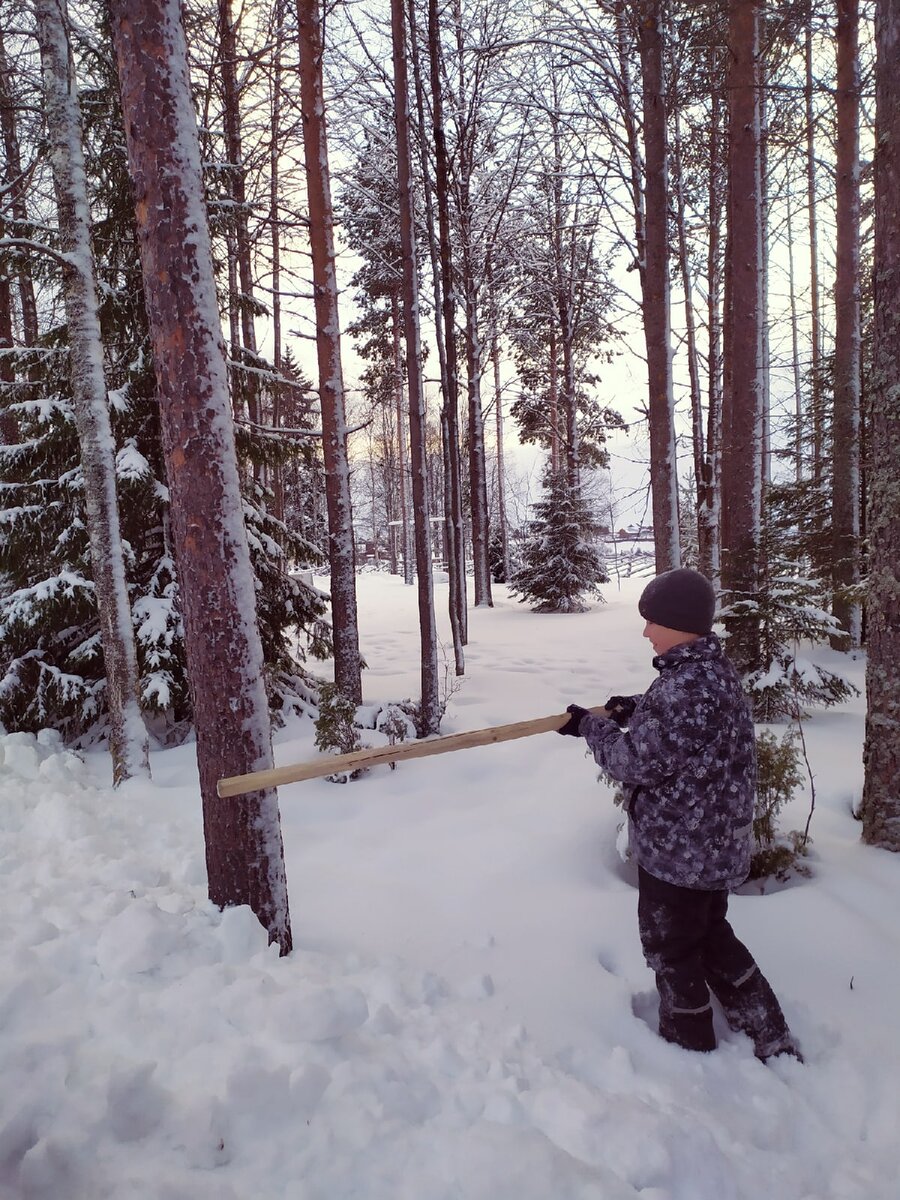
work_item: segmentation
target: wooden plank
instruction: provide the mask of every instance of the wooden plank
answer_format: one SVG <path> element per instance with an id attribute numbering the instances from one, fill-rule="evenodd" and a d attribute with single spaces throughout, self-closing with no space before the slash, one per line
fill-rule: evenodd
<path id="1" fill-rule="evenodd" d="M 217 784 L 218 795 L 224 799 L 250 792 L 348 771 L 410 759 L 421 758 L 528 737 L 560 729 L 570 719 L 570 713 L 565 713 L 430 739 L 399 743 L 392 746 L 370 748 L 222 779 Z M 589 711 L 601 716 L 608 716 L 604 707 L 596 707 Z"/>

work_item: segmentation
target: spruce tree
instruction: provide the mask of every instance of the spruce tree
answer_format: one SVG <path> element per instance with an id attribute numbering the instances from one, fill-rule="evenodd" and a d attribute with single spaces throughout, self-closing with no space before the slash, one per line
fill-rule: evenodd
<path id="1" fill-rule="evenodd" d="M 510 591 L 530 604 L 534 611 L 569 613 L 586 611 L 585 595 L 601 598 L 598 585 L 609 581 L 596 541 L 597 525 L 579 487 L 569 483 L 567 470 L 547 473 L 544 497 L 534 506 L 535 516 L 525 540 L 521 566 L 510 581 Z"/>
<path id="2" fill-rule="evenodd" d="M 0 447 L 0 487 L 4 500 L 0 538 L 0 719 L 6 729 L 34 731 L 53 726 L 69 741 L 104 732 L 106 721 L 105 679 L 85 520 L 81 471 L 68 374 L 68 331 L 65 323 L 45 323 L 37 351 L 16 356 L 15 379 L 0 383 L 0 409 L 15 418 L 19 443 Z M 190 730 L 191 717 L 178 589 L 171 540 L 156 391 L 122 127 L 108 29 L 102 25 L 101 36 L 75 41 L 91 207 L 92 239 L 101 296 L 99 310 L 116 454 L 117 487 L 130 605 L 136 637 L 141 709 L 152 732 L 162 741 L 179 740 Z M 322 564 L 326 532 L 311 500 L 318 453 L 314 439 L 292 438 L 246 429 L 238 432 L 239 449 L 245 461 L 287 460 L 291 485 L 287 523 L 275 518 L 268 488 L 245 471 L 244 513 L 257 589 L 257 605 L 269 697 L 273 710 L 314 710 L 317 684 L 304 667 L 305 654 L 326 658 L 331 650 L 326 596 L 303 581 L 296 570 Z M 286 414 L 291 427 L 312 430 L 321 424 L 309 398 L 310 384 L 288 366 Z M 34 257 L 49 294 L 60 285 L 52 257 Z M 261 374 L 263 389 L 283 385 L 274 372 Z M 56 242 L 51 228 L 46 236 L 51 250 Z"/>

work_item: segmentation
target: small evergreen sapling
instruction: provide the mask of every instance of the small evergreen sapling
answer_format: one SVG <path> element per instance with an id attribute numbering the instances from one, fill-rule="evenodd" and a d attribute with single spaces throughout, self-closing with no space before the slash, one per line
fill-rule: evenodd
<path id="1" fill-rule="evenodd" d="M 793 830 L 786 836 L 779 833 L 777 821 L 780 812 L 804 781 L 801 765 L 801 753 L 796 744 L 796 731 L 792 727 L 779 738 L 769 731 L 761 731 L 757 736 L 757 793 L 752 827 L 754 844 L 748 881 L 772 878 L 784 882 L 792 872 L 808 876 L 810 869 L 799 860 L 806 855 L 809 840 L 807 831 Z"/>
<path id="2" fill-rule="evenodd" d="M 323 683 L 319 690 L 319 715 L 315 722 L 316 733 L 315 746 L 327 754 L 346 754 L 363 748 L 356 723 L 357 707 L 354 701 L 343 695 L 334 683 Z M 339 772 L 327 777 L 330 782 L 345 783 L 362 775 L 362 769 Z"/>
<path id="3" fill-rule="evenodd" d="M 839 704 L 856 693 L 856 688 L 839 674 L 823 665 L 817 647 L 849 642 L 849 637 L 828 609 L 831 596 L 830 529 L 822 488 L 805 482 L 798 484 L 774 484 L 767 488 L 762 550 L 763 573 L 756 595 L 724 598 L 722 620 L 751 616 L 759 623 L 759 659 L 744 681 L 757 721 L 772 722 L 802 716 L 804 708 Z"/>
<path id="4" fill-rule="evenodd" d="M 744 682 L 757 721 L 773 722 L 791 718 L 811 706 L 828 706 L 843 702 L 857 692 L 854 685 L 810 656 L 808 647 L 827 644 L 830 638 L 841 632 L 839 624 L 822 606 L 822 593 L 818 584 L 792 571 L 788 562 L 775 563 L 765 586 L 754 599 L 740 599 L 722 610 L 722 619 L 753 611 L 758 616 L 760 635 L 760 665 L 745 677 Z"/>

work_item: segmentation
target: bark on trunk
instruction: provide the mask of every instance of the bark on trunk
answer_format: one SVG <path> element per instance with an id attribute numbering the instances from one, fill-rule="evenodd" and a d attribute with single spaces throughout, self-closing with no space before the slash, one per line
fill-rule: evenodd
<path id="1" fill-rule="evenodd" d="M 357 704 L 362 700 L 361 674 L 356 597 L 353 530 L 346 436 L 345 398 L 341 359 L 338 295 L 322 69 L 322 29 L 318 0 L 297 0 L 300 53 L 300 79 L 317 335 L 317 349 L 328 511 L 335 682 L 342 693 Z"/>
<path id="2" fill-rule="evenodd" d="M 642 305 L 648 367 L 648 400 L 651 470 L 651 490 L 657 573 L 680 567 L 680 554 L 670 315 L 670 281 L 668 259 L 668 202 L 666 104 L 664 73 L 661 0 L 642 0 L 640 7 L 640 53 L 642 73 L 644 130 L 646 261 Z"/>
<path id="3" fill-rule="evenodd" d="M 761 236 L 760 122 L 759 95 L 759 0 L 731 0 L 729 15 L 729 51 L 728 93 L 730 97 L 728 149 L 728 307 L 722 460 L 722 582 L 730 601 L 754 601 L 758 590 L 762 469 L 762 315 L 760 302 Z M 740 671 L 746 672 L 756 666 L 759 654 L 759 621 L 751 612 L 729 620 L 729 651 Z"/>
<path id="4" fill-rule="evenodd" d="M 896 465 L 900 456 L 900 331 L 896 314 L 896 300 L 900 286 L 900 73 L 896 70 L 900 52 L 900 0 L 876 0 L 875 258 L 874 262 L 875 316 L 872 420 L 866 436 L 869 449 L 867 529 L 870 549 L 867 627 L 867 716 L 864 754 L 865 776 L 862 804 L 863 838 L 868 843 L 900 852 L 900 595 L 900 485 Z"/>
<path id="5" fill-rule="evenodd" d="M 492 302 L 491 358 L 493 374 L 496 440 L 496 491 L 497 497 L 498 531 L 500 539 L 503 579 L 508 583 L 510 576 L 509 538 L 505 494 L 504 424 L 500 364 L 500 350 L 497 305 L 492 292 Z"/>
<path id="6" fill-rule="evenodd" d="M 277 794 L 273 789 L 249 793 L 237 803 L 220 801 L 215 790 L 218 778 L 272 765 L 271 738 L 262 649 L 256 619 L 255 589 L 244 525 L 227 381 L 226 358 L 219 317 L 203 188 L 199 141 L 191 96 L 186 47 L 178 0 L 112 0 L 111 11 L 157 385 L 184 625 L 186 654 L 195 720 L 210 899 L 220 907 L 248 904 L 285 954 L 292 946 Z"/>
<path id="7" fill-rule="evenodd" d="M 66 259 L 63 274 L 74 413 L 80 448 L 92 565 L 107 685 L 114 783 L 149 773 L 147 735 L 139 709 L 138 671 L 116 495 L 115 450 L 110 423 L 90 226 L 90 214 L 82 144 L 81 118 L 68 37 L 68 17 L 64 0 L 35 0 L 35 12 L 42 65 L 44 100 L 59 221 L 60 248 Z"/>
<path id="8" fill-rule="evenodd" d="M 482 348 L 479 328 L 477 290 L 470 262 L 464 267 L 466 304 L 466 327 L 465 332 L 468 393 L 468 429 L 469 475 L 472 533 L 472 550 L 474 585 L 474 605 L 482 607 L 492 607 L 489 549 L 489 515 L 487 495 L 487 478 L 482 397 Z"/>
<path id="9" fill-rule="evenodd" d="M 441 281 L 442 324 L 446 363 L 446 384 L 441 422 L 444 439 L 445 487 L 447 491 L 446 529 L 450 553 L 449 570 L 450 618 L 453 634 L 457 676 L 464 673 L 463 648 L 467 641 L 467 613 L 464 530 L 459 442 L 459 389 L 458 360 L 455 323 L 454 283 L 449 206 L 450 200 L 449 163 L 443 119 L 443 97 L 441 75 L 440 29 L 437 0 L 428 0 L 428 40 L 435 161 L 435 191 L 438 214 L 438 241 Z"/>
<path id="10" fill-rule="evenodd" d="M 785 193 L 786 227 L 788 266 L 789 302 L 791 318 L 791 338 L 793 369 L 795 429 L 794 433 L 795 481 L 799 483 L 803 477 L 804 462 L 803 447 L 803 414 L 801 368 L 799 341 L 799 329 L 796 292 L 796 281 L 793 248 L 793 234 L 791 184 L 789 169 L 786 166 Z"/>
<path id="11" fill-rule="evenodd" d="M 277 0 L 275 12 L 275 38 L 272 85 L 272 132 L 269 157 L 270 162 L 269 222 L 271 246 L 273 364 L 277 377 L 281 376 L 283 366 L 282 335 L 280 191 L 281 121 L 283 94 L 283 68 L 285 0 Z M 277 461 L 272 468 L 273 512 L 277 520 L 284 521 L 284 463 Z M 279 381 L 273 387 L 272 410 L 272 424 L 276 429 L 281 427 L 283 407 L 282 400 L 283 390 Z"/>
<path id="12" fill-rule="evenodd" d="M 424 389 L 419 319 L 418 278 L 409 130 L 408 91 L 404 9 L 404 0 L 391 0 L 396 132 L 400 213 L 400 229 L 403 264 L 404 317 L 410 421 L 410 441 L 421 660 L 421 724 L 423 733 L 437 733 L 440 723 L 440 710 L 437 663 L 437 639 L 435 626 L 427 476 Z"/>
<path id="13" fill-rule="evenodd" d="M 807 0 L 805 39 L 805 87 L 807 199 L 810 252 L 811 356 L 811 402 L 813 457 L 813 479 L 818 485 L 822 481 L 825 463 L 824 433 L 825 429 L 822 377 L 822 346 L 819 274 L 815 131 L 812 24 L 813 16 L 813 0 Z"/>
<path id="14" fill-rule="evenodd" d="M 861 630 L 861 607 L 847 596 L 845 590 L 859 582 L 859 446 L 861 337 L 860 320 L 860 197 L 859 118 L 860 90 L 858 43 L 859 9 L 857 0 L 837 0 L 837 94 L 836 205 L 837 243 L 835 287 L 836 316 L 834 386 L 832 526 L 833 531 L 832 612 L 849 634 L 851 645 L 859 646 Z"/>
<path id="15" fill-rule="evenodd" d="M 25 226 L 28 220 L 26 200 L 26 177 L 22 169 L 15 110 L 11 90 L 11 66 L 7 58 L 1 30 L 0 31 L 0 129 L 3 137 L 5 164 L 4 192 L 8 191 L 4 204 L 15 224 Z M 22 342 L 27 348 L 36 346 L 39 334 L 36 302 L 33 282 L 27 264 L 26 256 L 22 255 L 16 270 L 22 323 Z"/>
<path id="16" fill-rule="evenodd" d="M 251 422 L 261 423 L 258 380 L 253 369 L 259 365 L 254 316 L 254 289 L 242 141 L 240 99 L 237 75 L 237 24 L 232 15 L 231 0 L 218 0 L 218 11 L 225 142 L 233 230 L 237 291 L 234 297 L 240 328 L 240 345 L 237 360 L 251 370 L 239 371 L 241 391 L 246 401 L 247 413 Z M 259 464 L 254 464 L 254 474 L 258 479 L 260 472 Z"/>
<path id="17" fill-rule="evenodd" d="M 703 538 L 703 511 L 708 470 L 706 452 L 700 377 L 700 367 L 695 325 L 692 276 L 688 250 L 680 126 L 677 110 L 674 115 L 675 138 L 673 148 L 675 210 L 678 242 L 678 262 L 684 296 L 686 353 L 688 363 L 692 426 L 692 444 L 695 484 L 698 543 L 698 556 L 704 558 L 700 550 Z M 704 563 L 706 574 L 710 574 L 708 564 Z"/>
<path id="18" fill-rule="evenodd" d="M 414 550 L 407 493 L 407 423 L 404 419 L 402 353 L 401 306 L 400 298 L 395 292 L 391 298 L 391 321 L 393 352 L 395 416 L 395 431 L 397 455 L 397 491 L 399 502 L 401 541 L 404 563 L 403 567 L 404 583 L 411 586 L 414 578 Z"/>
<path id="19" fill-rule="evenodd" d="M 722 286 L 721 239 L 723 212 L 720 187 L 722 171 L 722 108 L 719 60 L 721 53 L 717 46 L 710 50 L 710 64 L 713 83 L 711 101 L 709 211 L 709 242 L 707 262 L 708 292 L 708 347 L 707 466 L 700 517 L 700 537 L 699 541 L 700 569 L 712 579 L 719 579 L 721 568 L 721 463 L 722 407 Z"/>

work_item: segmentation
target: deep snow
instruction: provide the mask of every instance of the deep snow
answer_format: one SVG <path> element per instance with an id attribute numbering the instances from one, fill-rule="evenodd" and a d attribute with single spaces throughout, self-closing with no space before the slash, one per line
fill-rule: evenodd
<path id="1" fill-rule="evenodd" d="M 199 799 L 192 745 L 153 755 L 153 779 L 110 790 L 108 756 L 68 754 L 51 735 L 0 738 L 0 869 L 4 907 L 0 969 L 0 1197 L 54 1200 L 608 1200 L 896 1200 L 900 1194 L 900 1038 L 898 1034 L 900 858 L 861 845 L 851 806 L 860 798 L 862 698 L 812 719 L 806 729 L 816 786 L 811 878 L 774 892 L 735 896 L 731 917 L 775 987 L 808 1061 L 759 1064 L 747 1039 L 726 1033 L 715 1054 L 695 1056 L 662 1042 L 634 1010 L 652 1019 L 652 979 L 638 949 L 635 881 L 614 848 L 621 816 L 580 742 L 551 735 L 379 769 L 343 788 L 319 779 L 280 792 L 295 952 L 281 961 L 247 909 L 218 913 L 207 902 Z M 497 588 L 496 608 L 471 611 L 466 678 L 450 700 L 443 733 L 526 719 L 646 687 L 653 674 L 635 606 L 641 580 L 606 586 L 607 602 L 582 615 L 533 615 Z M 415 590 L 385 574 L 358 580 L 367 703 L 416 694 Z M 314 756 L 312 727 L 300 722 L 278 736 L 279 764 Z M 783 828 L 803 827 L 808 797 L 782 819 Z M 446 638 L 446 587 L 438 583 L 439 627 Z M 848 664 L 859 685 L 865 664 Z"/>

